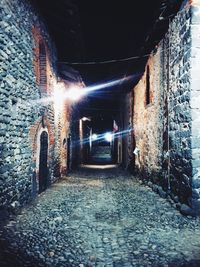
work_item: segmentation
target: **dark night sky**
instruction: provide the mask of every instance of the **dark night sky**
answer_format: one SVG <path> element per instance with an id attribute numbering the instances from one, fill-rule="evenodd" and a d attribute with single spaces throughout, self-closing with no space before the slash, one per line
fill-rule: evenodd
<path id="1" fill-rule="evenodd" d="M 164 1 L 166 0 L 155 0 L 151 1 L 143 0 L 138 1 L 130 0 L 117 1 L 115 0 L 61 0 L 57 1 L 49 0 L 29 0 L 35 2 L 42 14 L 55 41 L 58 50 L 59 60 L 72 62 L 75 61 L 102 60 L 117 59 L 137 54 L 143 44 L 146 37 L 148 35 L 160 13 L 160 9 L 162 2 L 176 1 L 174 0 Z M 76 56 L 79 55 L 79 60 Z"/>
<path id="2" fill-rule="evenodd" d="M 182 0 L 141 0 L 137 1 L 131 0 L 64 0 L 55 1 L 49 0 L 29 0 L 35 2 L 44 18 L 57 47 L 59 62 L 77 62 L 100 61 L 118 59 L 149 53 L 160 40 L 167 29 L 168 25 L 168 16 L 176 12 Z M 108 64 L 80 65 L 69 65 L 79 71 L 86 85 L 96 84 L 107 81 L 124 77 L 126 75 L 142 73 L 146 59 L 140 59 L 124 62 Z M 122 90 L 133 88 L 133 84 L 137 82 L 137 79 L 125 87 L 120 87 L 108 88 L 90 97 L 88 103 L 83 111 L 83 115 L 90 115 L 90 112 L 98 121 L 103 117 L 107 117 L 108 121 L 117 113 L 119 99 L 123 97 Z M 158 23 L 158 18 L 164 9 L 162 16 L 164 19 Z M 145 41 L 148 36 L 150 37 L 147 42 Z"/>
<path id="3" fill-rule="evenodd" d="M 81 27 L 83 32 L 85 47 L 85 58 L 88 60 L 100 60 L 117 59 L 137 54 L 138 51 L 142 45 L 146 36 L 153 26 L 158 10 L 160 2 L 159 0 L 149 1 L 134 1 L 126 0 L 122 1 L 104 0 L 99 1 L 87 0 L 79 1 L 79 6 L 81 21 Z"/>
<path id="4" fill-rule="evenodd" d="M 150 1 L 144 0 L 118 0 L 61 0 L 57 1 L 49 0 L 29 0 L 35 2 L 46 22 L 57 47 L 59 62 L 76 62 L 99 61 L 119 59 L 142 54 L 153 48 L 155 44 L 152 40 L 158 42 L 167 28 L 168 19 L 168 15 L 174 13 L 176 6 L 180 4 L 183 0 L 154 0 Z M 73 65 L 73 67 L 79 70 L 83 77 L 85 82 L 89 84 L 115 77 L 114 72 L 118 77 L 127 73 L 136 72 L 140 66 L 137 64 L 145 62 L 136 60 L 132 60 L 124 63 L 120 63 L 99 65 Z M 165 19 L 159 25 L 155 24 L 163 10 L 165 10 L 164 15 Z M 154 33 L 150 42 L 145 42 L 146 36 L 150 36 Z"/>
<path id="5" fill-rule="evenodd" d="M 97 1 L 89 0 L 78 1 L 79 5 L 80 18 L 82 33 L 84 41 L 84 61 L 93 61 L 116 60 L 140 54 L 141 48 L 144 44 L 145 39 L 153 27 L 156 19 L 159 15 L 160 0 L 148 1 L 136 1 L 126 0 L 122 1 L 106 0 Z M 141 68 L 139 60 L 134 60 L 128 62 L 122 63 L 81 66 L 80 64 L 78 67 L 79 71 L 81 72 L 87 84 L 92 84 L 98 81 L 103 81 L 122 77 L 129 74 L 137 72 L 138 68 Z"/>

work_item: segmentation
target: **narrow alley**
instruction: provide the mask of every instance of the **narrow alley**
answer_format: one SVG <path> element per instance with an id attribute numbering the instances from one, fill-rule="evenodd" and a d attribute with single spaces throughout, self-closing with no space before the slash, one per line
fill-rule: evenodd
<path id="1" fill-rule="evenodd" d="M 111 165 L 106 165 L 100 168 L 92 166 L 85 167 L 64 178 L 47 190 L 29 207 L 24 209 L 21 214 L 9 222 L 0 237 L 0 242 L 4 258 L 0 257 L 0 266 L 5 267 L 28 266 L 32 267 L 43 266 L 60 267 L 73 266 L 77 267 L 90 266 L 112 266 L 116 267 L 145 266 L 192 266 L 200 266 L 200 221 L 190 217 L 184 217 L 172 207 L 169 201 L 161 197 L 129 174 Z"/>
<path id="2" fill-rule="evenodd" d="M 200 0 L 169 0 L 139 1 L 127 0 L 121 1 L 109 0 L 0 0 L 0 267 L 200 267 L 200 63 Z"/>

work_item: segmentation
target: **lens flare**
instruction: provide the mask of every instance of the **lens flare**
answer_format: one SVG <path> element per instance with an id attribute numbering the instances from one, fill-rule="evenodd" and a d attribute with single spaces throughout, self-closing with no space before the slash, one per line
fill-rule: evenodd
<path id="1" fill-rule="evenodd" d="M 92 86 L 91 86 L 84 88 L 84 91 L 87 93 L 92 92 L 90 91 L 95 91 L 101 89 L 109 87 L 111 87 L 120 83 L 122 83 L 130 80 L 137 77 L 138 76 L 140 75 L 138 74 L 134 74 L 136 75 L 131 75 L 123 78 L 111 81 L 109 81 L 105 83 L 100 84 Z"/>
<path id="2" fill-rule="evenodd" d="M 104 137 L 107 142 L 111 142 L 112 140 L 112 134 L 110 132 L 106 132 L 108 133 L 105 133 Z"/>
<path id="3" fill-rule="evenodd" d="M 98 137 L 97 134 L 93 134 L 92 136 L 92 140 L 95 141 L 99 138 Z"/>
<path id="4" fill-rule="evenodd" d="M 89 86 L 84 88 L 79 86 L 75 84 L 71 86 L 71 87 L 67 89 L 64 85 L 58 85 L 60 84 L 55 85 L 54 92 L 52 96 L 45 97 L 37 100 L 33 100 L 32 102 L 33 106 L 35 104 L 48 105 L 48 103 L 56 101 L 56 103 L 61 102 L 66 99 L 68 99 L 72 101 L 77 101 L 81 99 L 81 97 L 85 96 L 91 92 L 110 87 L 135 79 L 141 75 L 140 73 L 135 73 L 137 74 L 132 75 L 119 79 L 114 80 L 92 86 Z M 62 87 L 62 90 L 59 89 Z"/>
<path id="5" fill-rule="evenodd" d="M 53 96 L 53 100 L 56 105 L 57 106 L 61 105 L 63 102 L 63 91 L 59 90 L 55 90 Z"/>
<path id="6" fill-rule="evenodd" d="M 82 97 L 84 96 L 86 92 L 85 91 L 85 90 L 75 87 L 75 88 L 68 89 L 70 90 L 66 92 L 64 96 L 64 98 L 67 98 L 73 101 L 77 101 Z"/>

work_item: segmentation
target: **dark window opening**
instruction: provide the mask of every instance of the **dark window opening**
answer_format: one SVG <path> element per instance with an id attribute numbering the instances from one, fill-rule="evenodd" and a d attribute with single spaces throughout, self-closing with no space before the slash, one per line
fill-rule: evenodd
<path id="1" fill-rule="evenodd" d="M 146 105 L 150 104 L 150 73 L 149 66 L 147 66 L 146 77 Z"/>
<path id="2" fill-rule="evenodd" d="M 47 188 L 48 184 L 48 163 L 47 165 L 48 159 L 48 135 L 46 131 L 43 131 L 40 137 L 40 147 L 39 164 L 39 192 L 41 192 L 43 191 Z"/>
<path id="3" fill-rule="evenodd" d="M 71 167 L 71 139 L 69 136 L 67 139 L 67 167 L 68 173 L 70 171 Z"/>
<path id="4" fill-rule="evenodd" d="M 42 92 L 46 92 L 47 90 L 47 77 L 46 70 L 47 72 L 46 67 L 46 50 L 45 46 L 43 42 L 40 42 L 39 47 L 39 78 L 40 76 L 39 81 L 40 87 Z"/>

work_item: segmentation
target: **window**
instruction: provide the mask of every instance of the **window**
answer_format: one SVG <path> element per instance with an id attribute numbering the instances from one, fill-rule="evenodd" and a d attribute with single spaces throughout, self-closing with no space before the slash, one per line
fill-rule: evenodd
<path id="1" fill-rule="evenodd" d="M 46 50 L 45 46 L 43 42 L 40 42 L 39 45 L 39 82 L 42 94 L 43 92 L 44 94 L 47 90 L 47 77 L 46 70 L 47 72 L 46 67 Z"/>
<path id="2" fill-rule="evenodd" d="M 147 66 L 146 75 L 146 105 L 150 104 L 151 100 L 150 102 L 150 73 L 149 66 Z"/>

